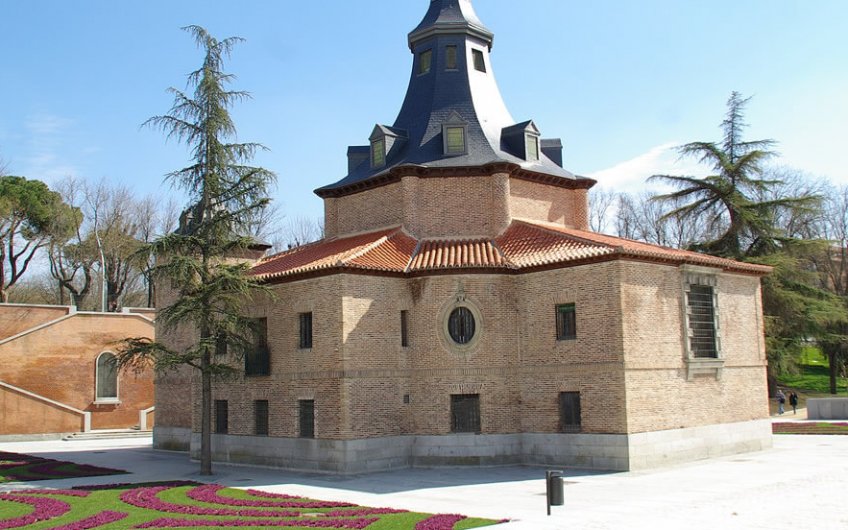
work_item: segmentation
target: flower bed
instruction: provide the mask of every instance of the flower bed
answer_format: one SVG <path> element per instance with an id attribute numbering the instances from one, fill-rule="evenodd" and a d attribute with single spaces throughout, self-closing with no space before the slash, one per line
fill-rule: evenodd
<path id="1" fill-rule="evenodd" d="M 50 459 L 15 453 L 0 452 L 0 483 L 11 481 L 32 481 L 97 476 L 127 473 L 125 471 Z"/>
<path id="2" fill-rule="evenodd" d="M 34 530 L 86 530 L 90 529 L 117 530 L 153 528 L 333 528 L 358 530 L 372 527 L 397 530 L 454 530 L 457 522 L 462 521 L 461 529 L 470 529 L 497 524 L 501 521 L 468 518 L 462 515 L 430 515 L 388 508 L 370 508 L 347 503 L 331 502 L 259 491 L 225 488 L 219 485 L 175 482 L 148 484 L 118 484 L 102 486 L 85 486 L 62 490 L 32 489 L 0 494 L 0 529 L 23 528 Z"/>
<path id="3" fill-rule="evenodd" d="M 774 434 L 787 434 L 830 435 L 848 435 L 848 423 L 842 422 L 828 423 L 830 422 L 774 422 L 772 426 Z"/>

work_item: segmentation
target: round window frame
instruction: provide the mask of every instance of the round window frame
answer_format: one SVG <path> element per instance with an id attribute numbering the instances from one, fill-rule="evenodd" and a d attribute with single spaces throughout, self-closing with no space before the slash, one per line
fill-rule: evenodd
<path id="1" fill-rule="evenodd" d="M 462 301 L 458 302 L 454 300 L 444 306 L 439 316 L 440 320 L 440 337 L 443 344 L 449 351 L 458 354 L 466 355 L 474 352 L 478 346 L 485 329 L 481 312 L 476 304 L 466 299 Z M 454 341 L 450 333 L 450 317 L 458 308 L 465 308 L 470 311 L 475 323 L 475 332 L 470 341 L 465 344 L 461 344 Z"/>

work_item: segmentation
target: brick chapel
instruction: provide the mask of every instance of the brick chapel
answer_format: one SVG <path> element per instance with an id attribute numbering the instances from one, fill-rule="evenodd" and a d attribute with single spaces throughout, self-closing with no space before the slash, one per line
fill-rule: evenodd
<path id="1" fill-rule="evenodd" d="M 375 125 L 365 145 L 348 147 L 348 175 L 315 191 L 325 202 L 325 239 L 256 261 L 251 273 L 272 288 L 276 297 L 250 306 L 267 331 L 244 361 L 244 377 L 214 384 L 213 456 L 215 460 L 344 473 L 439 465 L 539 464 L 617 470 L 631 470 L 770 447 L 760 279 L 769 268 L 598 234 L 587 228 L 587 192 L 596 182 L 564 169 L 561 140 L 545 138 L 532 120 L 514 120 L 501 97 L 491 63 L 493 33 L 477 18 L 470 0 L 431 0 L 424 19 L 407 37 L 413 60 L 407 96 L 393 125 Z M 157 381 L 155 447 L 199 452 L 199 382 L 171 375 Z M 178 387 L 194 384 L 194 402 L 185 401 Z"/>

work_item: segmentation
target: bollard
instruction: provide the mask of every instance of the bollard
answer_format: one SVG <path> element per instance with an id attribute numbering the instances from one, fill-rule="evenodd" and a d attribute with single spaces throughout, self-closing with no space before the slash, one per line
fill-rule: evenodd
<path id="1" fill-rule="evenodd" d="M 551 506 L 560 506 L 564 505 L 564 500 L 562 471 L 546 471 L 547 515 L 551 516 Z"/>

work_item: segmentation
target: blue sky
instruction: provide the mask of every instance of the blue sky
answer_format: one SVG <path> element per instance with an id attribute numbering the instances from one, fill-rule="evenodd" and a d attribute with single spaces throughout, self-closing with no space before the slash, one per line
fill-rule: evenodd
<path id="1" fill-rule="evenodd" d="M 12 173 L 51 182 L 67 175 L 126 183 L 139 194 L 170 195 L 162 175 L 189 164 L 187 150 L 139 124 L 171 107 L 167 87 L 185 88 L 185 75 L 199 65 L 202 56 L 181 26 L 199 24 L 219 38 L 238 35 L 247 40 L 236 48 L 226 70 L 239 77 L 233 88 L 250 91 L 254 98 L 233 110 L 241 141 L 259 141 L 271 149 L 256 160 L 280 176 L 274 197 L 288 216 L 321 217 L 323 204 L 311 191 L 345 176 L 347 145 L 365 145 L 375 123 L 392 124 L 400 107 L 412 64 L 405 36 L 424 16 L 428 0 L 355 1 L 185 0 L 0 0 L 0 155 Z M 640 190 L 650 173 L 703 173 L 690 163 L 677 163 L 670 147 L 694 140 L 718 140 L 727 96 L 735 90 L 753 98 L 748 107 L 749 139 L 773 138 L 779 142 L 780 163 L 838 183 L 848 183 L 848 171 L 842 155 L 848 135 L 848 2 L 842 0 L 640 0 L 474 0 L 475 11 L 496 36 L 491 61 L 504 98 L 515 120 L 534 119 L 545 137 L 563 138 L 566 169 L 598 179 L 601 186 L 628 191 Z"/>

